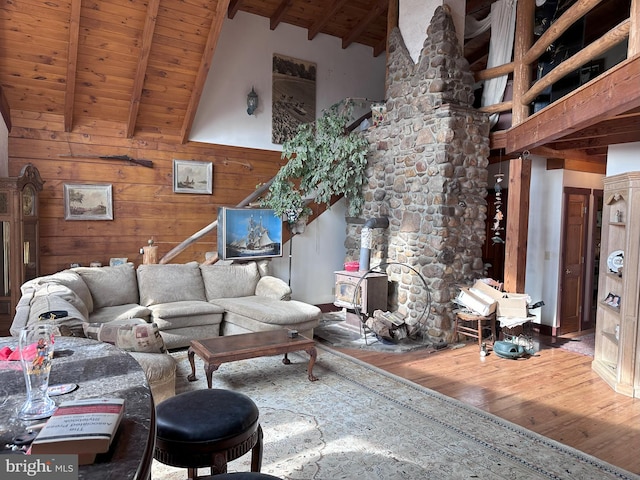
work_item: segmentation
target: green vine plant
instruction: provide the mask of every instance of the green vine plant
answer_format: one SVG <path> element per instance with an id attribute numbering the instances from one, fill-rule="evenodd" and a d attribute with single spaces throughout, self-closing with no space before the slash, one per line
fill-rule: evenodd
<path id="1" fill-rule="evenodd" d="M 345 197 L 348 203 L 349 216 L 356 216 L 361 212 L 364 202 L 362 187 L 365 180 L 365 170 L 367 163 L 368 142 L 361 132 L 355 131 L 349 132 L 347 128 L 351 119 L 352 105 L 348 101 L 334 105 L 325 111 L 315 122 L 300 125 L 295 135 L 283 144 L 282 158 L 288 161 L 277 173 L 267 193 L 260 202 L 262 207 L 274 209 L 276 216 L 286 217 L 291 224 L 299 218 L 311 214 L 311 209 L 307 206 L 310 201 L 329 207 L 332 196 L 336 195 Z"/>

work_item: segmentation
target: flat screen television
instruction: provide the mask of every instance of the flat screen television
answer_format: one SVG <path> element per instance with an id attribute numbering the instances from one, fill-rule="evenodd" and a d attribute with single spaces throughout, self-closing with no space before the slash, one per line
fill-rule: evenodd
<path id="1" fill-rule="evenodd" d="M 281 218 L 275 215 L 273 209 L 239 208 L 219 207 L 218 212 L 218 256 L 224 260 L 244 260 L 275 257 L 282 257 L 282 237 L 283 223 Z"/>

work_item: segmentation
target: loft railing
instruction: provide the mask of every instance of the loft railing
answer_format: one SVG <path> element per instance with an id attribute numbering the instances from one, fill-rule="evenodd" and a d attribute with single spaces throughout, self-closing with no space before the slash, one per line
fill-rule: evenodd
<path id="1" fill-rule="evenodd" d="M 535 0 L 520 0 L 517 5 L 516 24 L 516 36 L 514 48 L 514 61 L 506 64 L 477 72 L 475 76 L 476 81 L 486 80 L 506 75 L 513 76 L 513 98 L 491 105 L 480 107 L 481 111 L 490 114 L 512 112 L 512 127 L 521 123 L 532 114 L 531 104 L 549 87 L 568 75 L 593 62 L 617 45 L 628 40 L 627 59 L 640 53 L 640 0 L 632 0 L 629 16 L 599 38 L 570 56 L 550 70 L 532 81 L 533 66 L 540 63 L 541 57 L 554 42 L 558 41 L 563 34 L 604 0 L 579 0 L 570 7 L 550 25 L 548 29 L 534 42 Z M 603 70 L 590 72 L 589 81 L 605 72 Z"/>

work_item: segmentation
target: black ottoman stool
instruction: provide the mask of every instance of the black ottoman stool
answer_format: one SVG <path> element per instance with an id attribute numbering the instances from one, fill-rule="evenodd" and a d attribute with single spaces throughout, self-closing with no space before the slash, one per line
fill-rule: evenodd
<path id="1" fill-rule="evenodd" d="M 174 396 L 158 404 L 156 408 L 156 422 L 157 426 L 154 458 L 164 464 L 188 469 L 188 478 L 197 479 L 197 468 L 211 467 L 211 475 L 226 473 L 228 462 L 240 457 L 251 450 L 251 472 L 259 472 L 261 467 L 263 435 L 259 420 L 259 411 L 254 402 L 244 394 L 222 389 L 203 389 Z"/>
<path id="2" fill-rule="evenodd" d="M 236 472 L 234 473 L 228 473 L 224 474 L 202 477 L 198 480 L 282 480 L 281 478 L 266 474 L 250 472 Z"/>

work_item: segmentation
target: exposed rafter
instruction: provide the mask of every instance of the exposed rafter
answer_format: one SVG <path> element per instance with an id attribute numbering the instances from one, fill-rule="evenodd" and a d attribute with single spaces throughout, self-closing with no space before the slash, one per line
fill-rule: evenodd
<path id="1" fill-rule="evenodd" d="M 149 59 L 160 1 L 161 0 L 149 0 L 141 41 L 141 46 L 133 85 L 132 94 L 126 127 L 126 135 L 129 139 L 133 136 L 143 88 L 145 76 Z"/>
<path id="2" fill-rule="evenodd" d="M 355 42 L 358 37 L 362 34 L 372 21 L 386 12 L 388 8 L 388 3 L 384 0 L 379 0 L 373 9 L 352 28 L 348 35 L 342 38 L 342 49 L 346 48 L 350 45 Z"/>
<path id="3" fill-rule="evenodd" d="M 285 15 L 292 4 L 292 0 L 282 0 L 273 14 L 270 18 L 270 29 L 275 30 L 282 20 Z"/>
<path id="4" fill-rule="evenodd" d="M 242 5 L 242 0 L 231 0 L 229 4 L 228 11 L 228 18 L 233 19 L 238 11 L 239 11 Z"/>
<path id="5" fill-rule="evenodd" d="M 64 112 L 64 128 L 65 132 L 70 132 L 73 127 L 73 113 L 75 101 L 75 87 L 78 55 L 80 22 L 81 0 L 72 0 L 69 22 L 69 40 L 67 58 L 67 64 Z"/>
<path id="6" fill-rule="evenodd" d="M 332 0 L 326 7 L 322 15 L 315 19 L 315 20 L 311 26 L 308 30 L 308 39 L 312 41 L 315 37 L 330 20 L 335 14 L 348 0 Z"/>

